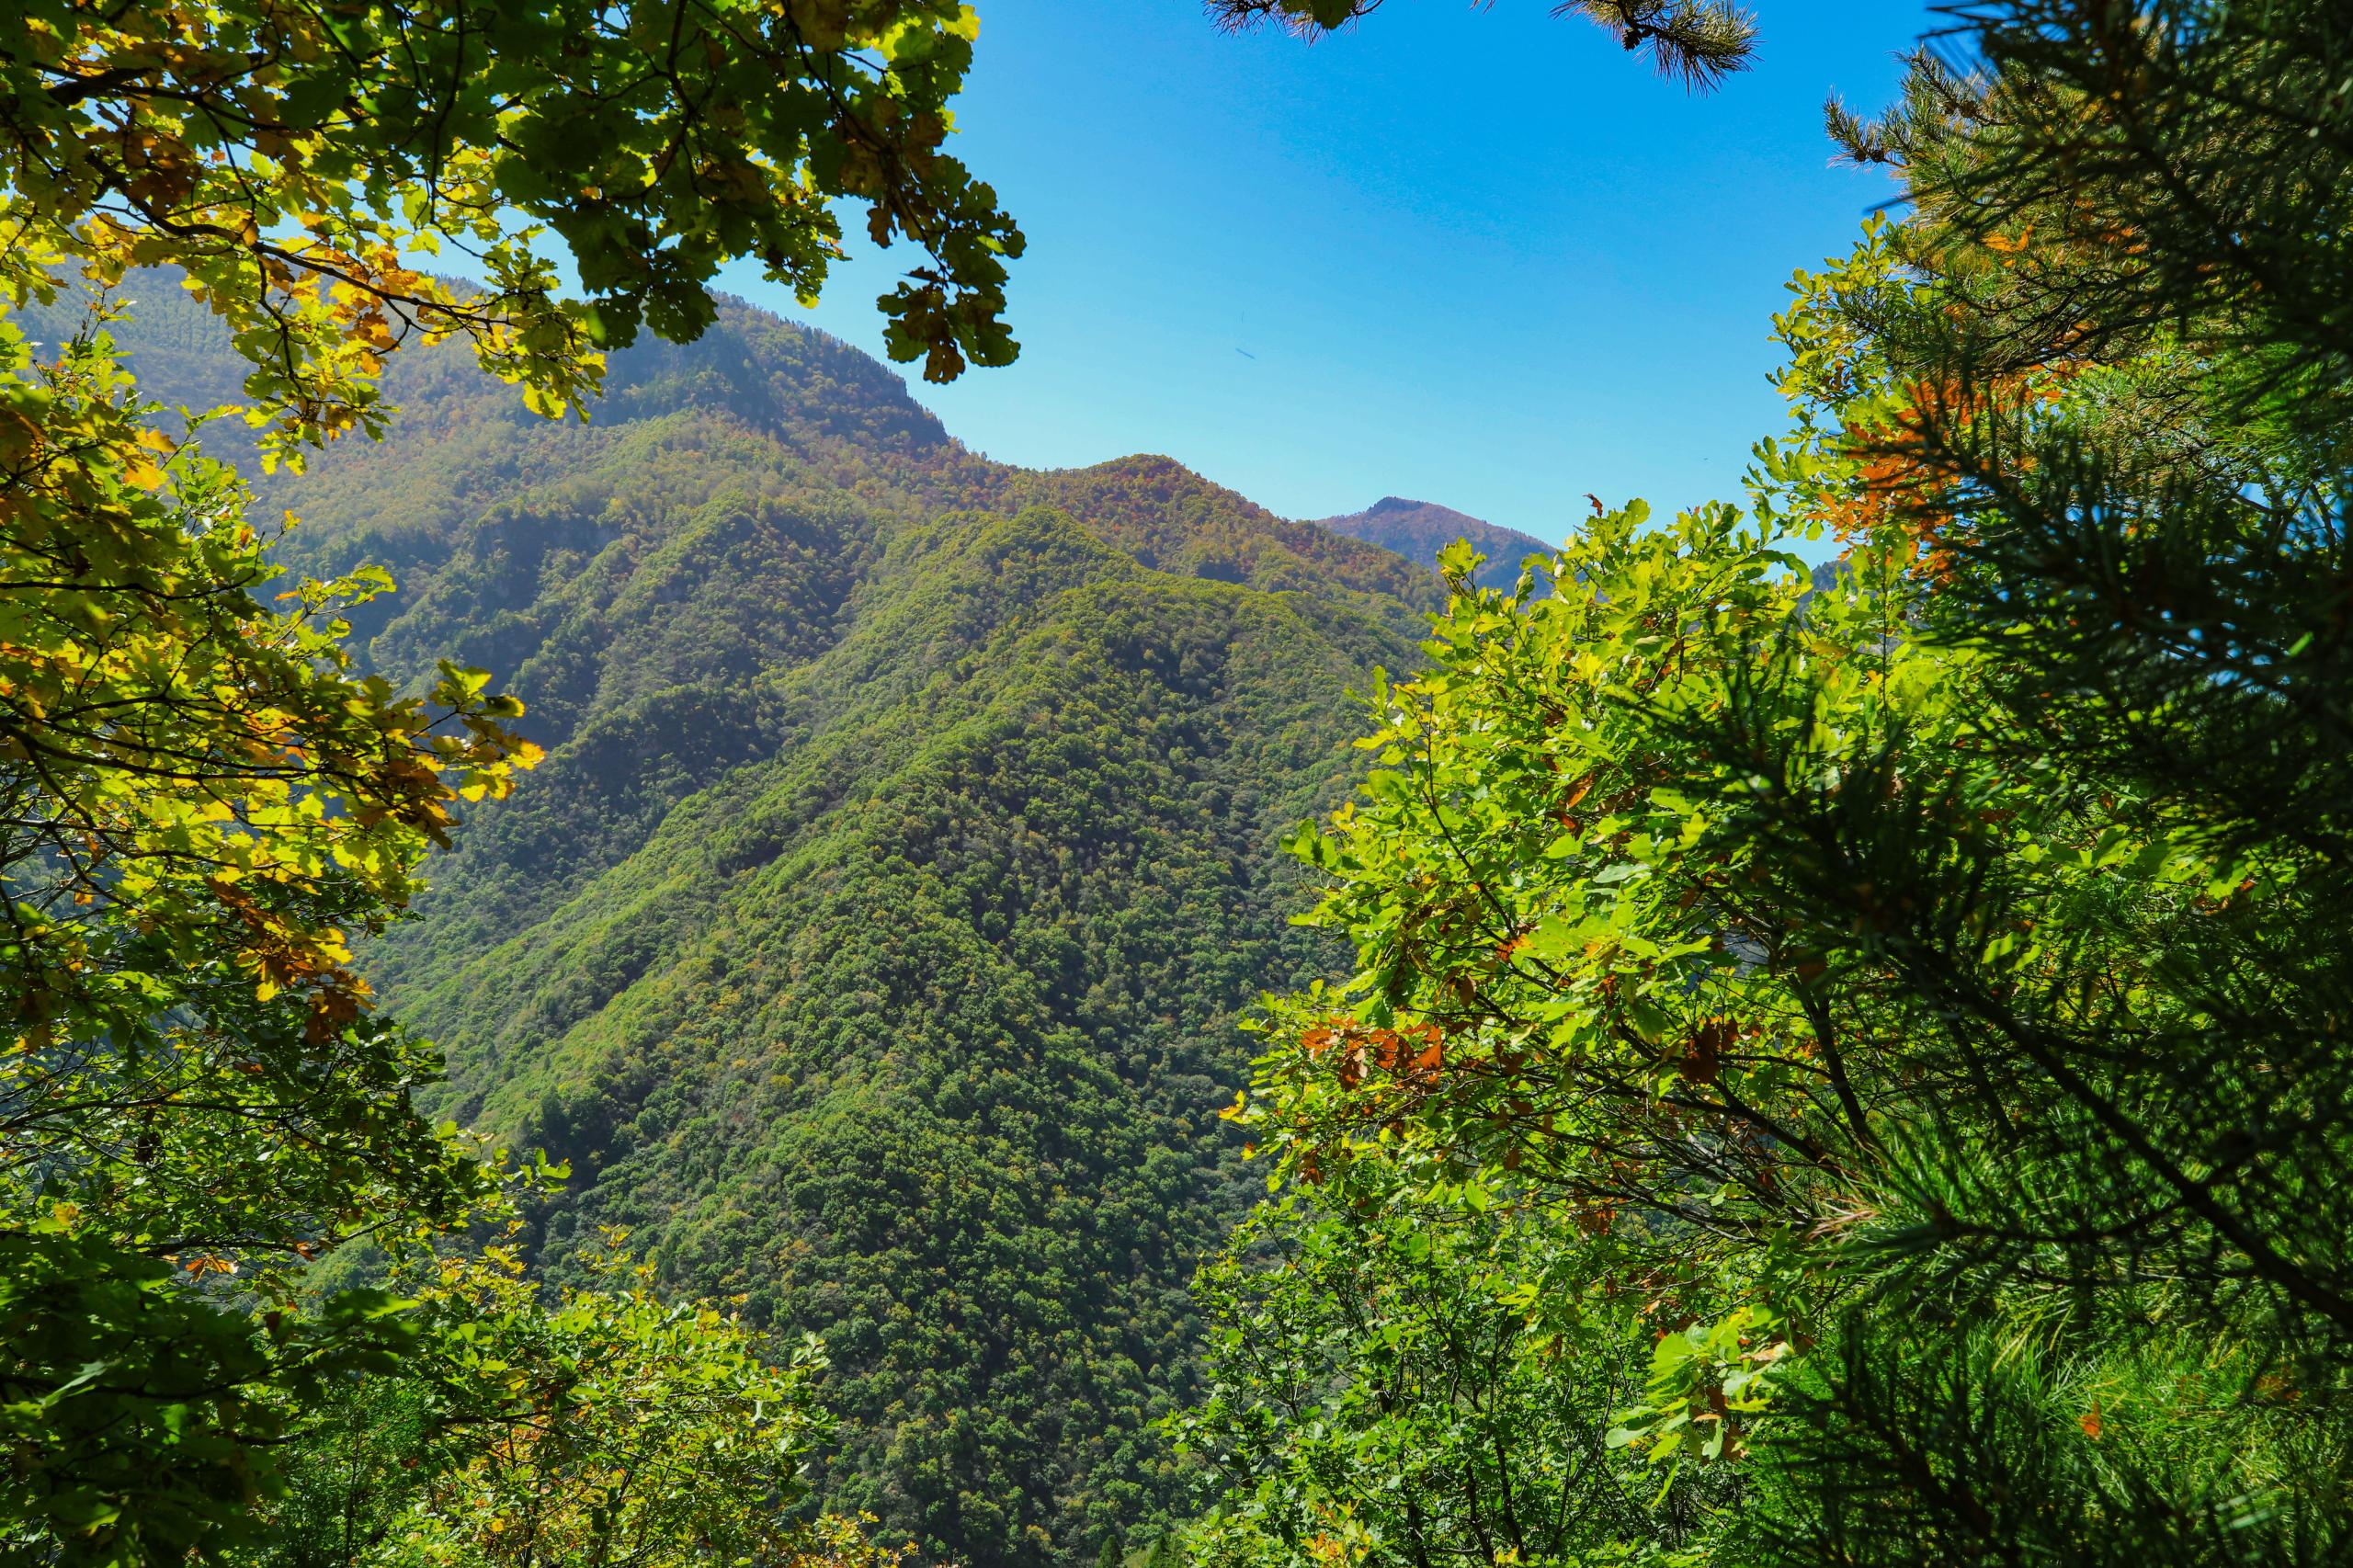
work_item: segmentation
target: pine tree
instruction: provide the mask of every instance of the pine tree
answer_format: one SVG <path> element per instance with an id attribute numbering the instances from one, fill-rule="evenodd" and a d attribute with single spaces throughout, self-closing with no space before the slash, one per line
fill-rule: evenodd
<path id="1" fill-rule="evenodd" d="M 1844 295 L 1837 312 L 1897 396 L 1842 410 L 1847 443 L 1872 472 L 1871 516 L 1919 548 L 1915 636 L 1972 656 L 1984 676 L 1966 710 L 1984 768 L 2034 772 L 2066 814 L 2132 853 L 2069 890 L 2001 830 L 1974 823 L 1959 768 L 1949 789 L 1907 787 L 1904 735 L 1885 736 L 1870 789 L 1762 790 L 1749 822 L 1787 899 L 1904 1001 L 1904 1068 L 1951 1097 L 1894 1117 L 1881 1216 L 1860 1230 L 1870 1290 L 1768 1455 L 1767 1560 L 1800 1562 L 2293 1562 L 2330 1560 L 2347 1544 L 2345 1353 L 2353 1346 L 2353 1232 L 2343 1195 L 2353 1082 L 2347 720 L 2353 689 L 2346 525 L 2353 482 L 2346 202 L 2353 191 L 2353 18 L 2325 4 L 2113 6 L 2088 0 L 2035 0 L 1963 11 L 1965 51 L 1919 56 L 1902 106 L 1874 125 L 1831 116 L 1851 153 L 1899 167 L 1915 214 L 1894 235 L 1907 275 Z M 1720 732 L 1726 754 L 1758 744 L 1756 709 Z"/>

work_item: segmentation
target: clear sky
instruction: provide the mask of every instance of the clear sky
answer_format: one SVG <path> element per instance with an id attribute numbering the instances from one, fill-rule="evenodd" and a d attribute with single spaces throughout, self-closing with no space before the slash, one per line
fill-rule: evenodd
<path id="1" fill-rule="evenodd" d="M 1584 493 L 1673 507 L 1731 492 L 1754 438 L 1779 427 L 1768 324 L 1790 271 L 1848 247 L 1865 211 L 1891 190 L 1881 175 L 1831 165 L 1819 110 L 1832 90 L 1862 106 L 1884 103 L 1925 12 L 1916 0 L 1756 0 L 1762 36 L 1758 66 L 1711 97 L 1689 97 L 1586 21 L 1554 19 L 1545 0 L 1392 0 L 1360 28 L 1309 45 L 1277 32 L 1220 34 L 1192 0 L 980 0 L 976 69 L 958 107 L 960 154 L 996 188 L 1029 240 L 1010 292 L 1020 361 L 915 392 L 967 444 L 1007 462 L 1063 468 L 1145 450 L 1165 453 L 1288 517 L 1352 512 L 1388 494 L 1437 502 L 1555 540 L 1587 509 Z M 725 286 L 880 354 L 881 322 L 870 302 L 890 275 L 868 247 L 811 313 L 747 271 L 729 274 Z"/>

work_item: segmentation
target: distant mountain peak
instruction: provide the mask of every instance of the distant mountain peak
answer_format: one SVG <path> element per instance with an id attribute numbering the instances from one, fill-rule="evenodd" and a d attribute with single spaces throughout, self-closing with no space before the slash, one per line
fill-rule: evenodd
<path id="1" fill-rule="evenodd" d="M 1550 554 L 1553 547 L 1526 533 L 1490 523 L 1439 504 L 1387 494 L 1361 512 L 1314 520 L 1314 526 L 1374 544 L 1434 569 L 1438 552 L 1457 539 L 1463 539 L 1487 558 L 1475 579 L 1484 586 L 1507 587 L 1517 580 L 1522 562 L 1530 554 Z"/>
<path id="2" fill-rule="evenodd" d="M 1482 520 L 1439 504 L 1387 494 L 1362 512 L 1354 516 L 1365 517 L 1386 516 L 1401 513 L 1416 513 L 1461 518 L 1487 527 Z"/>

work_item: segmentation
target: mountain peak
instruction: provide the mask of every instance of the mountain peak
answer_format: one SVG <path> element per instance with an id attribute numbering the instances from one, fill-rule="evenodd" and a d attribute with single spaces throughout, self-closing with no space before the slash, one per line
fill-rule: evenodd
<path id="1" fill-rule="evenodd" d="M 1385 548 L 1425 566 L 1434 566 L 1438 551 L 1457 539 L 1463 539 L 1487 558 L 1474 579 L 1483 586 L 1508 587 L 1518 577 L 1521 563 L 1529 554 L 1550 553 L 1552 547 L 1533 536 L 1495 525 L 1438 504 L 1387 494 L 1361 512 L 1315 520 L 1314 526 Z"/>
<path id="2" fill-rule="evenodd" d="M 1353 516 L 1370 517 L 1409 513 L 1425 514 L 1459 518 L 1486 527 L 1490 526 L 1463 513 L 1439 504 L 1387 494 L 1363 512 Z"/>

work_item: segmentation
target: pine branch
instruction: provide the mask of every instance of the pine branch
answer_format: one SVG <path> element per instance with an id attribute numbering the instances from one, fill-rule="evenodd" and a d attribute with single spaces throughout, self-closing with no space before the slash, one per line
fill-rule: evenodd
<path id="1" fill-rule="evenodd" d="M 1726 0 L 1562 0 L 1552 13 L 1557 17 L 1581 16 L 1610 30 L 1630 52 L 1647 51 L 1661 74 L 1676 78 L 1694 92 L 1714 90 L 1730 74 L 1747 68 L 1753 57 L 1756 29 L 1750 14 Z M 1276 24 L 1302 37 L 1313 38 L 1357 22 L 1379 8 L 1384 0 L 1205 0 L 1205 10 L 1220 26 L 1236 32 Z"/>
<path id="2" fill-rule="evenodd" d="M 1346 27 L 1378 9 L 1383 0 L 1205 0 L 1204 10 L 1223 29 L 1237 32 L 1251 30 L 1271 23 L 1302 37 L 1311 38 Z"/>
<path id="3" fill-rule="evenodd" d="M 1756 31 L 1752 16 L 1726 0 L 1563 0 L 1553 12 L 1557 16 L 1581 15 L 1613 31 L 1629 52 L 1648 50 L 1660 74 L 1677 79 L 1691 92 L 1715 90 L 1728 75 L 1749 67 L 1754 52 Z"/>

